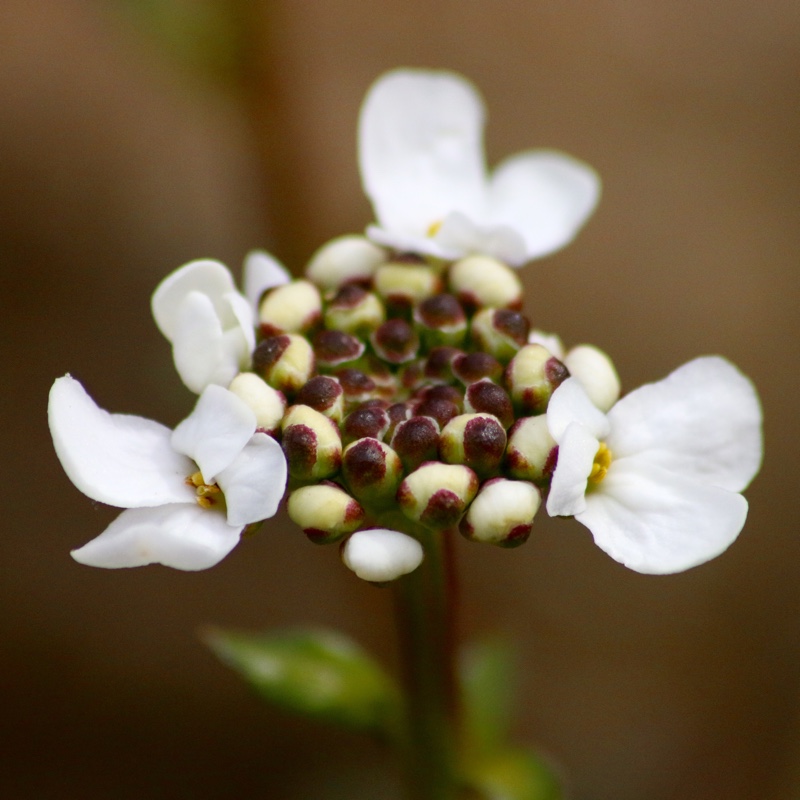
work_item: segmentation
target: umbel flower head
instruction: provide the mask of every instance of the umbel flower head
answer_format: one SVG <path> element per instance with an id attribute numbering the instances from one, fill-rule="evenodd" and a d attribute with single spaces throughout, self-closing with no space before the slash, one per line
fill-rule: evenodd
<path id="1" fill-rule="evenodd" d="M 667 573 L 689 568 L 719 554 L 738 536 L 748 508 L 740 493 L 757 472 L 761 457 L 761 410 L 751 382 L 719 356 L 697 359 L 662 381 L 621 396 L 621 383 L 611 358 L 591 344 L 565 349 L 558 337 L 537 331 L 523 312 L 523 287 L 513 267 L 558 249 L 573 237 L 598 200 L 599 183 L 591 168 L 561 153 L 534 151 L 511 157 L 489 177 L 481 149 L 483 107 L 472 85 L 452 73 L 397 70 L 378 80 L 364 101 L 358 133 L 362 177 L 378 218 L 366 236 L 346 235 L 321 246 L 297 280 L 268 254 L 256 250 L 246 258 L 242 294 L 225 266 L 209 260 L 191 262 L 162 281 L 151 303 L 158 326 L 172 344 L 178 375 L 200 397 L 193 413 L 172 432 L 152 421 L 102 412 L 70 376 L 57 380 L 51 393 L 50 424 L 57 453 L 74 484 L 93 499 L 127 509 L 101 536 L 73 553 L 83 563 L 112 567 L 158 562 L 187 570 L 213 566 L 237 544 L 243 527 L 273 516 L 285 491 L 288 515 L 314 544 L 338 543 L 344 564 L 365 580 L 383 584 L 417 568 L 425 555 L 421 541 L 459 531 L 469 541 L 513 549 L 528 540 L 540 505 L 552 516 L 574 516 L 591 530 L 597 544 L 619 562 L 641 572 Z"/>

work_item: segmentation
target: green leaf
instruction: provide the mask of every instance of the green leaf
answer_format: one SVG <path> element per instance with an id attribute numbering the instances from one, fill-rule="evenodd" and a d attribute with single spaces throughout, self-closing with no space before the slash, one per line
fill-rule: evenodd
<path id="1" fill-rule="evenodd" d="M 511 649 L 507 643 L 499 639 L 492 639 L 470 645 L 462 654 L 460 665 L 463 717 L 467 751 L 482 754 L 501 749 L 505 746 L 511 725 L 514 685 L 514 665 Z"/>
<path id="2" fill-rule="evenodd" d="M 484 800 L 562 800 L 563 796 L 559 782 L 551 768 L 535 755 L 526 751 L 514 748 L 472 761 L 469 765 L 466 774 L 466 782 Z"/>
<path id="3" fill-rule="evenodd" d="M 212 629 L 203 633 L 203 639 L 221 660 L 240 674 L 265 699 L 289 711 L 349 728 L 392 738 L 397 734 L 401 712 L 400 695 L 394 683 L 376 662 L 357 645 L 345 637 L 334 632 L 297 630 L 255 635 Z"/>

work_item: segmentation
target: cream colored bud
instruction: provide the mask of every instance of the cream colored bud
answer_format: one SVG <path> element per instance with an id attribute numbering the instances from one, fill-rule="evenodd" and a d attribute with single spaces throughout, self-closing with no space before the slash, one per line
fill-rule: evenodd
<path id="1" fill-rule="evenodd" d="M 404 514 L 411 519 L 435 530 L 450 528 L 456 525 L 478 490 L 478 478 L 471 468 L 461 465 L 454 465 L 429 462 L 421 466 L 405 478 L 397 493 L 397 500 Z"/>
<path id="2" fill-rule="evenodd" d="M 342 455 L 342 471 L 350 490 L 362 503 L 372 508 L 383 508 L 394 503 L 395 496 L 403 474 L 402 462 L 397 454 L 390 446 L 372 437 L 364 437 L 348 444 Z"/>
<path id="3" fill-rule="evenodd" d="M 564 358 L 564 362 L 572 377 L 576 377 L 582 385 L 593 404 L 603 412 L 607 412 L 619 399 L 620 391 L 620 381 L 613 363 L 607 354 L 592 345 L 580 345 L 571 349 Z"/>
<path id="4" fill-rule="evenodd" d="M 314 543 L 328 543 L 336 541 L 357 529 L 364 519 L 365 512 L 358 502 L 338 486 L 331 484 L 314 484 L 297 489 L 289 495 L 287 510 L 290 517 L 306 534 Z"/>
<path id="5" fill-rule="evenodd" d="M 265 295 L 259 306 L 259 322 L 264 335 L 272 335 L 280 333 L 299 333 L 309 330 L 321 319 L 322 301 L 318 288 L 308 280 L 295 280 L 287 284 L 274 288 Z"/>
<path id="6" fill-rule="evenodd" d="M 324 317 L 326 328 L 337 330 L 356 335 L 366 335 L 383 323 L 387 317 L 383 303 L 375 294 L 355 285 L 349 285 L 342 288 L 327 306 Z"/>
<path id="7" fill-rule="evenodd" d="M 264 380 L 254 373 L 241 373 L 233 379 L 228 388 L 249 406 L 256 416 L 257 427 L 271 433 L 278 430 L 286 408 L 286 400 L 282 393 L 268 385 Z"/>
<path id="8" fill-rule="evenodd" d="M 530 325 L 526 317 L 519 312 L 507 309 L 485 308 L 475 314 L 472 319 L 471 330 L 473 342 L 481 350 L 493 356 L 498 360 L 504 363 L 508 362 L 527 342 Z"/>
<path id="9" fill-rule="evenodd" d="M 315 362 L 314 351 L 306 338 L 298 334 L 283 334 L 269 337 L 261 342 L 253 353 L 253 368 L 259 374 L 273 387 L 288 394 L 292 394 L 305 384 L 314 371 Z"/>
<path id="10" fill-rule="evenodd" d="M 439 442 L 439 452 L 442 460 L 450 464 L 465 464 L 485 478 L 498 469 L 504 454 L 507 440 L 506 433 L 498 418 L 489 413 L 468 413 L 456 416 L 445 425 L 441 432 Z"/>
<path id="11" fill-rule="evenodd" d="M 548 428 L 546 414 L 533 417 L 526 417 L 517 421 L 510 430 L 506 454 L 506 467 L 511 477 L 532 481 L 539 484 L 547 483 L 555 466 L 557 454 L 557 445 Z"/>
<path id="12" fill-rule="evenodd" d="M 416 539 L 400 532 L 386 529 L 369 529 L 355 532 L 346 542 L 342 551 L 342 558 L 345 565 L 363 579 L 375 583 L 382 583 L 393 580 L 416 569 L 422 561 L 424 556 L 423 548 Z"/>
<path id="13" fill-rule="evenodd" d="M 508 365 L 505 374 L 505 382 L 514 405 L 525 414 L 539 414 L 545 411 L 552 392 L 570 375 L 563 363 L 551 355 L 547 349 L 537 344 L 530 344 L 520 349 Z"/>
<path id="14" fill-rule="evenodd" d="M 332 476 L 340 469 L 342 458 L 342 445 L 338 427 L 335 422 L 321 413 L 306 405 L 294 405 L 287 410 L 282 422 L 282 446 L 286 456 L 290 475 L 301 480 L 318 480 Z"/>
<path id="15" fill-rule="evenodd" d="M 493 544 L 505 547 L 518 546 L 526 541 L 530 533 L 534 517 L 541 503 L 540 491 L 531 483 L 523 481 L 513 481 L 502 478 L 496 478 L 485 483 L 481 488 L 461 523 L 460 530 L 468 538 L 474 541 Z"/>
<path id="16" fill-rule="evenodd" d="M 467 306 L 480 308 L 488 306 L 499 308 L 517 308 L 521 306 L 523 295 L 523 287 L 516 272 L 501 262 L 488 256 L 474 255 L 463 259 L 452 265 L 448 274 L 448 282 L 451 291 Z"/>
<path id="17" fill-rule="evenodd" d="M 442 285 L 438 272 L 430 266 L 424 264 L 402 263 L 391 262 L 380 266 L 375 274 L 374 281 L 375 289 L 382 298 L 396 302 L 401 301 L 411 304 L 417 303 L 437 293 Z"/>
<path id="18" fill-rule="evenodd" d="M 306 276 L 324 291 L 334 290 L 347 283 L 369 281 L 379 265 L 385 262 L 387 257 L 385 250 L 360 235 L 344 235 L 336 238 L 323 245 L 312 257 L 306 269 Z"/>

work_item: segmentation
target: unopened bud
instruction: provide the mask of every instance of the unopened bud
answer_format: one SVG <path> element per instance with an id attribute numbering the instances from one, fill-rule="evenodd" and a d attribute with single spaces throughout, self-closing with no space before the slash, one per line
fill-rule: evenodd
<path id="1" fill-rule="evenodd" d="M 460 405 L 452 400 L 434 393 L 426 393 L 420 401 L 414 404 L 414 414 L 417 416 L 426 416 L 431 417 L 436 420 L 440 427 L 444 427 L 452 419 L 462 412 Z"/>
<path id="2" fill-rule="evenodd" d="M 424 375 L 426 379 L 433 381 L 439 381 L 449 383 L 454 377 L 453 364 L 456 359 L 464 356 L 463 350 L 450 346 L 438 346 L 431 349 L 424 364 Z"/>
<path id="3" fill-rule="evenodd" d="M 306 269 L 306 276 L 325 291 L 334 290 L 347 283 L 367 282 L 371 279 L 379 265 L 386 261 L 386 252 L 363 236 L 357 235 L 345 235 L 334 239 L 322 246 L 312 257 Z"/>
<path id="4" fill-rule="evenodd" d="M 514 423 L 514 415 L 511 400 L 505 389 L 488 379 L 485 378 L 467 386 L 464 398 L 464 411 L 471 413 L 486 413 L 494 415 L 506 430 Z"/>
<path id="5" fill-rule="evenodd" d="M 479 483 L 476 474 L 466 466 L 429 462 L 422 465 L 404 479 L 397 493 L 397 500 L 404 514 L 411 519 L 435 530 L 441 530 L 454 527 L 458 522 L 477 492 Z"/>
<path id="6" fill-rule="evenodd" d="M 467 320 L 464 310 L 456 298 L 449 294 L 437 294 L 420 302 L 414 309 L 413 315 L 414 321 L 417 326 L 424 345 L 429 348 L 442 345 L 457 346 L 462 344 L 465 338 L 467 330 Z"/>
<path id="7" fill-rule="evenodd" d="M 302 387 L 313 373 L 315 365 L 314 353 L 308 341 L 300 334 L 282 334 L 264 339 L 253 351 L 253 369 L 259 374 L 274 388 L 287 394 L 292 394 Z"/>
<path id="8" fill-rule="evenodd" d="M 508 362 L 527 341 L 530 324 L 525 316 L 518 312 L 506 309 L 484 308 L 473 316 L 471 326 L 471 333 L 473 341 L 480 349 L 490 354 L 503 363 Z"/>
<path id="9" fill-rule="evenodd" d="M 379 357 L 393 364 L 400 364 L 411 361 L 416 357 L 420 344 L 418 337 L 411 325 L 401 318 L 393 318 L 382 324 L 372 333 L 370 340 L 375 351 Z"/>
<path id="10" fill-rule="evenodd" d="M 391 441 L 391 445 L 400 458 L 406 471 L 410 472 L 414 470 L 424 462 L 437 459 L 440 429 L 438 424 L 433 418 L 426 416 L 417 416 L 399 423 L 395 429 Z"/>
<path id="11" fill-rule="evenodd" d="M 336 378 L 329 376 L 315 376 L 308 381 L 298 392 L 295 398 L 295 403 L 308 406 L 330 418 L 338 423 L 342 420 L 344 413 L 344 392 L 340 383 Z"/>
<path id="12" fill-rule="evenodd" d="M 442 460 L 450 464 L 464 464 L 483 477 L 491 475 L 498 470 L 504 454 L 507 440 L 506 433 L 500 421 L 491 414 L 481 413 L 479 414 L 462 414 L 451 420 L 442 430 L 440 438 L 439 451 Z"/>
<path id="13" fill-rule="evenodd" d="M 546 409 L 552 392 L 569 376 L 569 372 L 562 362 L 552 356 L 548 350 L 537 344 L 530 344 L 522 348 L 506 367 L 505 381 L 513 403 L 524 414 L 542 414 Z"/>
<path id="14" fill-rule="evenodd" d="M 540 492 L 532 483 L 496 478 L 485 483 L 481 488 L 462 521 L 460 527 L 462 534 L 473 541 L 493 544 L 508 548 L 519 546 L 527 540 L 532 528 L 534 517 L 540 506 L 541 498 Z"/>
<path id="15" fill-rule="evenodd" d="M 287 410 L 283 420 L 282 446 L 287 459 L 289 472 L 292 477 L 302 480 L 317 480 L 329 477 L 335 474 L 341 466 L 342 456 L 341 439 L 337 425 L 329 418 L 307 406 L 301 405 L 294 405 Z"/>
<path id="16" fill-rule="evenodd" d="M 312 542 L 321 544 L 334 542 L 357 529 L 364 519 L 366 513 L 357 501 L 335 484 L 314 484 L 297 489 L 289 495 L 287 509 L 289 516 L 304 532 Z"/>
<path id="17" fill-rule="evenodd" d="M 333 329 L 356 335 L 366 335 L 385 321 L 386 315 L 384 306 L 380 299 L 374 294 L 357 285 L 351 284 L 341 288 L 327 306 L 325 313 L 325 323 L 327 328 Z"/>
<path id="18" fill-rule="evenodd" d="M 474 255 L 463 259 L 452 265 L 448 274 L 449 289 L 469 308 L 493 307 L 498 308 L 521 308 L 523 293 L 523 287 L 515 271 L 493 258 L 480 255 Z"/>
<path id="19" fill-rule="evenodd" d="M 345 565 L 363 579 L 375 583 L 383 583 L 393 580 L 411 572 L 419 566 L 424 556 L 423 548 L 416 539 L 400 532 L 386 529 L 369 529 L 358 531 L 349 537 L 342 550 L 342 558 Z"/>
<path id="20" fill-rule="evenodd" d="M 506 454 L 506 467 L 511 477 L 534 482 L 542 486 L 550 479 L 557 460 L 558 446 L 549 431 L 546 415 L 531 417 L 525 417 L 517 421 L 510 430 Z"/>
<path id="21" fill-rule="evenodd" d="M 346 407 L 349 408 L 375 398 L 378 393 L 378 387 L 370 377 L 360 370 L 353 368 L 347 368 L 336 371 L 336 376 L 341 384 L 345 395 Z"/>
<path id="22" fill-rule="evenodd" d="M 374 282 L 375 289 L 382 298 L 395 305 L 408 307 L 436 294 L 441 289 L 441 280 L 437 271 L 432 267 L 424 263 L 414 262 L 408 263 L 395 261 L 380 266 L 375 273 Z"/>
<path id="23" fill-rule="evenodd" d="M 354 364 L 365 352 L 365 345 L 357 338 L 345 332 L 325 329 L 318 332 L 313 339 L 313 348 L 319 370 L 327 371 L 338 369 Z"/>
<path id="24" fill-rule="evenodd" d="M 564 363 L 572 377 L 576 378 L 582 385 L 593 404 L 603 412 L 607 412 L 616 402 L 619 398 L 620 392 L 620 383 L 618 375 L 610 358 L 601 350 L 591 345 L 580 345 L 571 349 L 564 358 Z"/>
<path id="25" fill-rule="evenodd" d="M 379 405 L 362 404 L 346 416 L 341 426 L 341 431 L 344 445 L 347 445 L 354 441 L 367 437 L 381 440 L 389 428 L 390 420 L 387 411 Z"/>
<path id="26" fill-rule="evenodd" d="M 417 358 L 401 366 L 397 373 L 397 377 L 399 386 L 411 392 L 420 386 L 425 379 L 425 371 L 426 360 L 423 358 Z"/>
<path id="27" fill-rule="evenodd" d="M 259 321 L 263 337 L 283 333 L 303 333 L 318 323 L 321 318 L 322 301 L 318 288 L 311 282 L 304 280 L 296 280 L 275 288 L 265 295 L 259 306 Z"/>
<path id="28" fill-rule="evenodd" d="M 367 506 L 374 508 L 381 508 L 393 503 L 397 489 L 402 478 L 403 470 L 401 460 L 392 448 L 376 439 L 367 437 L 353 442 L 346 447 L 342 455 L 342 470 L 348 485 L 354 496 Z"/>
<path id="29" fill-rule="evenodd" d="M 390 405 L 387 409 L 387 414 L 389 418 L 389 427 L 384 435 L 387 441 L 390 441 L 397 426 L 401 422 L 411 418 L 413 414 L 410 404 L 403 402 Z"/>
<path id="30" fill-rule="evenodd" d="M 488 353 L 478 351 L 461 355 L 455 358 L 452 363 L 453 373 L 462 383 L 468 385 L 485 378 L 495 381 L 499 380 L 503 374 L 503 367 L 498 360 Z"/>
<path id="31" fill-rule="evenodd" d="M 267 384 L 264 380 L 254 373 L 241 373 L 233 379 L 228 388 L 249 406 L 256 416 L 257 429 L 273 434 L 280 428 L 280 424 L 286 408 L 286 400 L 282 393 Z"/>

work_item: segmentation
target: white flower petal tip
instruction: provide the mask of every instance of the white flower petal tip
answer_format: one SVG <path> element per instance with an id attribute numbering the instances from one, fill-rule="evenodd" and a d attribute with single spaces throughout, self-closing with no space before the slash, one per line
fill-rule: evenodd
<path id="1" fill-rule="evenodd" d="M 265 292 L 275 287 L 287 284 L 291 281 L 291 275 L 281 263 L 266 251 L 260 250 L 253 250 L 246 255 L 243 267 L 243 281 L 244 293 L 249 303 L 254 318 L 258 317 L 258 309 L 260 301 Z"/>
<path id="2" fill-rule="evenodd" d="M 368 227 L 367 233 L 375 242 L 399 250 L 411 251 L 452 260 L 471 254 L 491 255 L 514 266 L 550 254 L 569 243 L 594 210 L 600 195 L 600 179 L 589 166 L 569 156 L 549 150 L 531 151 L 513 156 L 501 164 L 491 178 L 487 177 L 483 149 L 484 105 L 475 87 L 455 73 L 401 68 L 379 78 L 367 92 L 359 120 L 359 161 L 363 186 L 373 205 L 378 225 Z"/>
<path id="3" fill-rule="evenodd" d="M 636 571 L 653 574 L 671 574 L 699 565 L 720 554 L 736 539 L 746 520 L 747 502 L 740 494 L 759 469 L 762 456 L 762 411 L 754 385 L 731 363 L 713 355 L 688 362 L 661 381 L 638 388 L 613 406 L 606 417 L 594 406 L 577 378 L 566 380 L 552 396 L 547 414 L 549 429 L 560 447 L 546 508 L 551 515 L 573 515 L 592 532 L 596 544 L 617 561 Z"/>
<path id="4" fill-rule="evenodd" d="M 382 583 L 394 580 L 413 571 L 421 564 L 424 555 L 422 546 L 416 539 L 400 532 L 386 529 L 371 529 L 358 531 L 350 536 L 342 549 L 342 558 L 346 566 L 362 579 L 376 583 Z"/>

